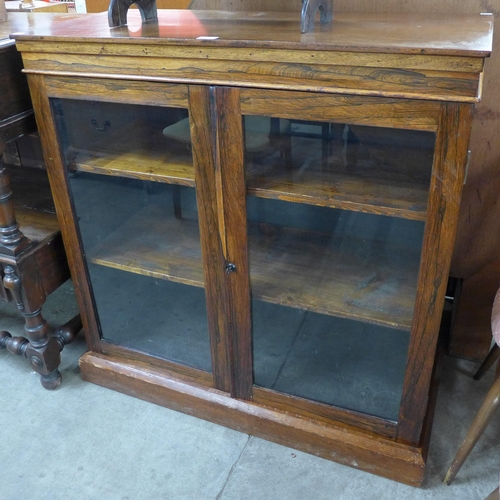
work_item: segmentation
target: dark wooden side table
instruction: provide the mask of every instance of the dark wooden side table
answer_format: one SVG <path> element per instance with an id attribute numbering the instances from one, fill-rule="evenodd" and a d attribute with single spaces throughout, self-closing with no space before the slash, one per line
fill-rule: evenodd
<path id="1" fill-rule="evenodd" d="M 67 343 L 71 342 L 81 328 L 80 317 L 76 317 L 60 328 L 52 336 L 41 311 L 47 296 L 67 280 L 70 276 L 56 215 L 54 210 L 46 172 L 42 170 L 15 168 L 11 171 L 4 165 L 3 156 L 7 143 L 25 135 L 37 131 L 26 78 L 22 73 L 22 60 L 15 47 L 15 42 L 7 37 L 12 29 L 9 15 L 8 21 L 0 23 L 0 93 L 2 97 L 0 104 L 0 299 L 14 303 L 25 319 L 26 337 L 13 337 L 7 332 L 0 329 L 0 348 L 25 357 L 41 376 L 41 384 L 48 389 L 55 389 L 62 382 L 58 367 L 60 363 L 60 352 Z"/>

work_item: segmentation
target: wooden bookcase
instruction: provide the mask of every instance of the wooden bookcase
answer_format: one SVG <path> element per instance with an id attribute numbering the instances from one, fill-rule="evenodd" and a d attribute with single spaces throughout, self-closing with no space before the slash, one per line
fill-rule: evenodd
<path id="1" fill-rule="evenodd" d="M 299 14 L 160 11 L 158 23 L 141 25 L 137 13 L 129 12 L 129 26 L 110 30 L 105 14 L 57 18 L 16 37 L 28 77 L 53 191 L 89 346 L 80 363 L 86 380 L 355 467 L 414 485 L 422 483 L 432 414 L 431 393 L 437 340 L 466 169 L 472 112 L 480 96 L 484 58 L 491 52 L 492 19 L 477 15 L 438 19 L 425 16 L 338 14 L 333 23 L 305 36 L 299 33 Z"/>

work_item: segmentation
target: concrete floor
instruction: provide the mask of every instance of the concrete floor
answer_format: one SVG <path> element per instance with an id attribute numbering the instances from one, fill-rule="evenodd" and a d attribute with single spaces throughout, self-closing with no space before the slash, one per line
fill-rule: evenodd
<path id="1" fill-rule="evenodd" d="M 424 487 L 417 489 L 315 457 L 84 382 L 79 375 L 78 359 L 87 347 L 81 335 L 75 343 L 64 349 L 61 368 L 64 384 L 57 390 L 49 393 L 40 386 L 38 377 L 25 360 L 0 350 L 0 500 L 246 500 L 413 499 L 483 499 L 496 487 L 500 468 L 500 417 L 493 420 L 451 486 L 444 486 L 441 481 L 450 462 L 492 381 L 493 370 L 479 383 L 470 378 L 478 364 L 447 358 L 443 359 L 441 383 Z M 50 296 L 44 312 L 50 324 L 61 324 L 72 316 L 76 310 L 70 283 Z M 0 303 L 0 327 L 18 335 L 23 331 L 22 321 L 11 305 Z"/>

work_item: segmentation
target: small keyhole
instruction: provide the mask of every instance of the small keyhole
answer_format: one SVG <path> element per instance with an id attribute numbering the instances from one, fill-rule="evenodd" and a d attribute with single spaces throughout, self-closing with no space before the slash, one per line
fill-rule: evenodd
<path id="1" fill-rule="evenodd" d="M 227 263 L 226 266 L 226 273 L 229 274 L 230 274 L 236 271 L 237 269 L 236 265 L 232 263 Z"/>

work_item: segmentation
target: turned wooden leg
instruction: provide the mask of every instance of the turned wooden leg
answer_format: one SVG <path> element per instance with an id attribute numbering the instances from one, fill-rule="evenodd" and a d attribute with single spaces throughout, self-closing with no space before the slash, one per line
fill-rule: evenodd
<path id="1" fill-rule="evenodd" d="M 27 339 L 23 337 L 13 337 L 9 332 L 5 331 L 0 331 L 0 349 L 5 349 L 13 354 L 23 356 L 29 343 Z"/>
<path id="2" fill-rule="evenodd" d="M 476 380 L 480 380 L 482 377 L 489 369 L 500 356 L 500 347 L 496 344 L 494 344 L 487 356 L 473 378 Z"/>
<path id="3" fill-rule="evenodd" d="M 28 338 L 20 337 L 12 337 L 10 333 L 3 331 L 0 332 L 0 349 L 6 349 L 11 353 L 25 357 L 30 363 L 33 369 L 40 374 L 42 387 L 50 390 L 55 389 L 61 384 L 61 375 L 58 369 L 60 362 L 60 346 L 57 340 L 48 336 L 49 328 L 40 312 L 29 314 L 24 314 L 25 320 L 25 330 Z"/>
<path id="4" fill-rule="evenodd" d="M 16 219 L 15 215 L 9 176 L 6 169 L 3 165 L 2 160 L 2 155 L 0 152 L 0 254 L 11 256 L 16 256 L 28 247 L 31 243 L 22 233 Z"/>
<path id="5" fill-rule="evenodd" d="M 23 314 L 25 321 L 25 328 L 26 334 L 29 344 L 26 349 L 25 357 L 28 359 L 34 370 L 40 374 L 41 378 L 41 383 L 44 388 L 51 390 L 55 389 L 60 385 L 62 378 L 58 368 L 60 364 L 60 346 L 56 339 L 49 336 L 49 328 L 39 309 L 38 309 L 35 313 Z"/>
<path id="6" fill-rule="evenodd" d="M 469 430 L 452 463 L 444 479 L 444 483 L 449 485 L 458 472 L 485 429 L 498 406 L 500 402 L 500 378 L 497 378 L 488 393 Z"/>
<path id="7" fill-rule="evenodd" d="M 53 336 L 58 342 L 60 346 L 61 352 L 66 344 L 67 345 L 73 342 L 83 327 L 81 318 L 79 314 L 73 318 L 69 321 L 63 325 L 57 328 Z"/>
<path id="8" fill-rule="evenodd" d="M 66 345 L 73 341 L 82 328 L 81 315 L 77 315 L 65 324 L 58 328 L 51 338 L 47 338 L 48 328 L 46 323 L 40 312 L 38 312 L 26 318 L 26 330 L 29 335 L 39 339 L 32 342 L 24 337 L 12 337 L 11 334 L 5 331 L 0 331 L 0 349 L 6 349 L 13 354 L 23 356 L 29 360 L 34 370 L 41 374 L 41 385 L 48 390 L 56 389 L 61 383 L 61 375 L 58 369 L 60 362 L 60 353 Z"/>
<path id="9" fill-rule="evenodd" d="M 4 270 L 3 286 L 10 294 L 24 318 L 26 337 L 25 341 L 18 337 L 12 337 L 6 332 L 2 332 L 0 346 L 15 354 L 21 355 L 28 359 L 34 370 L 40 374 L 42 386 L 48 389 L 55 389 L 61 384 L 61 376 L 59 370 L 61 346 L 59 340 L 49 335 L 49 328 L 41 312 L 41 306 L 34 311 L 26 307 L 24 301 L 21 281 L 12 266 L 6 266 Z"/>

